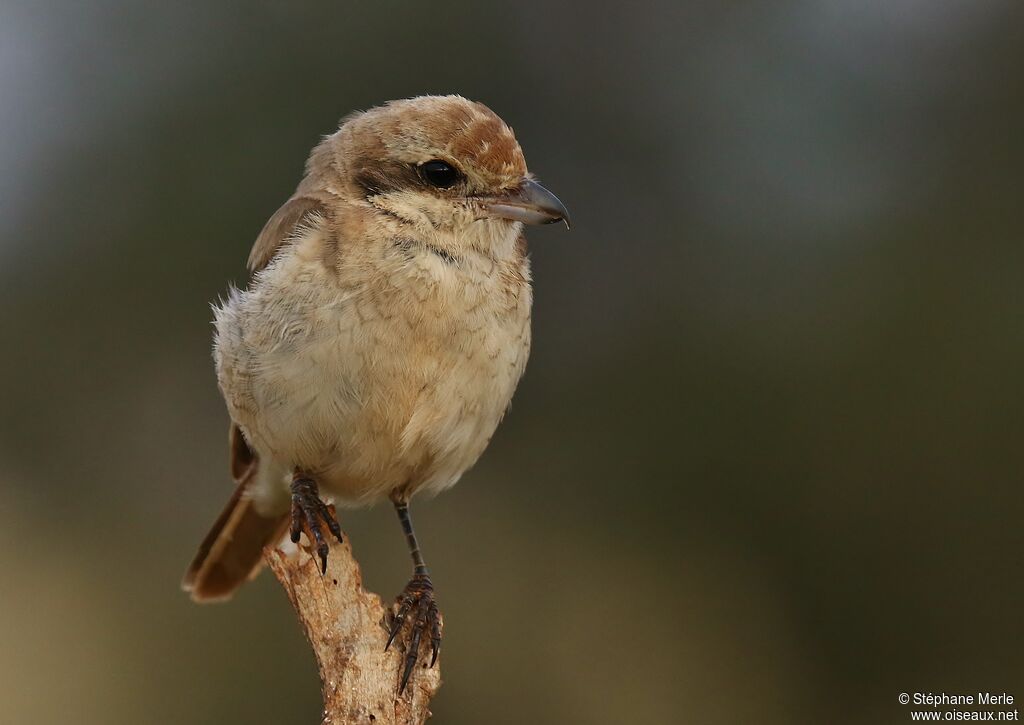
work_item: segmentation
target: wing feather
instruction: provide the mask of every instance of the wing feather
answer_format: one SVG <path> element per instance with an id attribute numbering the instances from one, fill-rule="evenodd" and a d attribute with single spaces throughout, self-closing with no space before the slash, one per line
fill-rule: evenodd
<path id="1" fill-rule="evenodd" d="M 255 241 L 248 259 L 248 268 L 253 274 L 266 267 L 284 245 L 294 240 L 296 230 L 305 225 L 311 224 L 316 217 L 327 218 L 327 208 L 323 201 L 312 196 L 298 195 L 291 198 L 274 213 L 266 223 Z"/>

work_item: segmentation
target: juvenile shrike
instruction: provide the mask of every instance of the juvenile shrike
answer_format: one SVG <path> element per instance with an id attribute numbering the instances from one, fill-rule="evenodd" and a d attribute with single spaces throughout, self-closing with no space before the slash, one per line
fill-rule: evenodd
<path id="1" fill-rule="evenodd" d="M 416 662 L 422 635 L 429 636 L 434 664 L 440 645 L 440 624 L 431 581 L 413 531 L 407 503 L 415 493 L 436 493 L 452 486 L 483 452 L 506 409 L 525 367 L 530 347 L 531 284 L 523 225 L 570 220 L 562 202 L 533 179 L 511 129 L 486 106 L 455 96 L 428 96 L 398 101 L 349 117 L 312 151 L 296 193 L 266 222 L 249 255 L 250 282 L 245 290 L 233 289 L 215 312 L 215 358 L 218 381 L 230 414 L 230 468 L 238 487 L 188 569 L 183 584 L 197 602 L 226 598 L 260 568 L 262 550 L 289 530 L 294 542 L 305 529 L 326 568 L 328 534 L 341 540 L 341 528 L 320 495 L 341 505 L 367 504 L 386 497 L 395 504 L 416 568 L 399 601 L 388 644 L 411 622 L 402 690 Z"/>

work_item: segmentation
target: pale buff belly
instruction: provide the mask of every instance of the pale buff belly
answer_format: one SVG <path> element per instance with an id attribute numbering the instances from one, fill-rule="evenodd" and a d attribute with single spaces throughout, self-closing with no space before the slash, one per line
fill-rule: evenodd
<path id="1" fill-rule="evenodd" d="M 272 286 L 233 296 L 218 314 L 218 376 L 233 419 L 240 424 L 257 451 L 285 470 L 300 468 L 316 476 L 323 491 L 341 503 L 358 504 L 399 492 L 436 492 L 452 485 L 479 458 L 505 411 L 524 368 L 529 350 L 529 288 L 510 305 L 508 297 L 476 290 L 469 302 L 449 290 L 441 296 L 423 295 L 421 289 L 338 289 L 325 284 L 315 271 L 309 280 L 292 276 L 287 288 Z"/>

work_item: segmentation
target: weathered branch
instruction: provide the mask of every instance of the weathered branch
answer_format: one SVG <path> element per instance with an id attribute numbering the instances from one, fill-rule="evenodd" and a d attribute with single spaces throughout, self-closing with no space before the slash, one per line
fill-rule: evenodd
<path id="1" fill-rule="evenodd" d="M 402 725 L 423 723 L 430 716 L 429 703 L 441 685 L 440 661 L 432 668 L 426 668 L 424 660 L 419 662 L 403 695 L 399 696 L 398 691 L 404 653 L 398 641 L 387 652 L 386 610 L 379 597 L 363 588 L 360 568 L 353 556 L 347 539 L 343 545 L 331 540 L 326 575 L 321 575 L 317 560 L 303 538 L 303 547 L 286 544 L 265 550 L 265 559 L 287 593 L 316 656 L 321 680 L 324 704 L 323 724 L 371 723 L 375 725 Z"/>

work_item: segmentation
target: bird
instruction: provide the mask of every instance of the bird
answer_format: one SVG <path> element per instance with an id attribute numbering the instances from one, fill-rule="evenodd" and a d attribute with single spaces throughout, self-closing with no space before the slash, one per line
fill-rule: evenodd
<path id="1" fill-rule="evenodd" d="M 454 485 L 481 456 L 508 407 L 526 365 L 531 345 L 532 285 L 524 226 L 571 221 L 566 207 L 531 174 L 512 128 L 487 106 L 458 95 L 431 95 L 398 100 L 348 116 L 312 149 L 296 192 L 266 221 L 248 256 L 249 284 L 231 288 L 214 309 L 214 357 L 217 380 L 230 416 L 229 462 L 236 489 L 188 567 L 182 585 L 197 602 L 226 600 L 261 568 L 263 549 L 288 535 L 296 543 L 305 532 L 326 572 L 329 537 L 344 538 L 332 504 L 351 508 L 389 499 L 396 511 L 413 561 L 413 575 L 396 601 L 387 647 L 404 631 L 407 651 L 400 690 L 404 691 L 423 641 L 435 664 L 441 644 L 440 616 L 430 575 L 413 528 L 409 507 L 413 495 L 434 495 Z"/>

